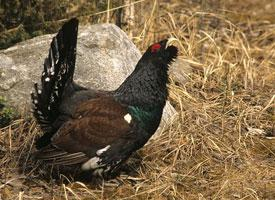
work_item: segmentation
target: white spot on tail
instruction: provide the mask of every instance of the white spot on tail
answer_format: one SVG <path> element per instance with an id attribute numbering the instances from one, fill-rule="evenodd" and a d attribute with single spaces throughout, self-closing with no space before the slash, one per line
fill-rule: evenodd
<path id="1" fill-rule="evenodd" d="M 55 100 L 53 96 L 52 97 L 51 95 L 50 101 L 52 104 Z"/>
<path id="2" fill-rule="evenodd" d="M 130 123 L 132 119 L 131 115 L 128 113 L 124 116 L 124 120 L 128 122 L 130 125 Z"/>
<path id="3" fill-rule="evenodd" d="M 105 146 L 107 147 L 97 150 L 96 154 L 99 156 L 104 152 L 108 150 L 110 147 L 110 145 Z"/>
<path id="4" fill-rule="evenodd" d="M 48 78 L 47 76 L 45 79 L 46 82 L 49 82 L 50 80 L 49 76 Z"/>
<path id="5" fill-rule="evenodd" d="M 54 71 L 54 66 L 50 67 L 49 71 L 52 72 Z"/>
<path id="6" fill-rule="evenodd" d="M 92 158 L 83 164 L 82 163 L 81 169 L 84 170 L 88 170 L 95 169 L 99 167 L 100 167 L 99 162 L 102 160 L 98 157 L 94 157 Z"/>
<path id="7" fill-rule="evenodd" d="M 48 110 L 51 110 L 51 108 L 52 107 L 48 106 Z"/>
<path id="8" fill-rule="evenodd" d="M 51 72 L 51 76 L 52 75 L 56 74 L 53 72 L 55 71 Z"/>
<path id="9" fill-rule="evenodd" d="M 58 92 L 59 91 L 55 90 L 55 94 L 58 98 Z"/>
<path id="10" fill-rule="evenodd" d="M 35 99 L 33 102 L 34 104 L 38 104 L 38 101 Z"/>

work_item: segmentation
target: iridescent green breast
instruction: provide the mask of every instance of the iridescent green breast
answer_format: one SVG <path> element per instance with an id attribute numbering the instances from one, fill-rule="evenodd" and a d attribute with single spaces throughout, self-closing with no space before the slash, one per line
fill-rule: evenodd
<path id="1" fill-rule="evenodd" d="M 129 106 L 128 109 L 130 114 L 134 119 L 138 121 L 141 126 L 147 131 L 150 132 L 154 132 L 157 128 L 159 125 L 162 114 L 163 107 L 157 106 L 159 107 L 148 108 L 144 108 L 133 106 Z"/>

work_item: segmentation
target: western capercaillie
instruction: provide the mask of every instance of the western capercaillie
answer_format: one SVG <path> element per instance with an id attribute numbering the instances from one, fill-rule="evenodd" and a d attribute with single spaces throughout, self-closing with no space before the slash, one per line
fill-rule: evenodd
<path id="1" fill-rule="evenodd" d="M 116 90 L 112 91 L 98 91 L 77 85 L 73 80 L 75 66 L 78 23 L 78 19 L 72 19 L 65 23 L 56 36 L 52 40 L 48 56 L 45 60 L 44 64 L 44 68 L 41 79 L 41 86 L 35 84 L 32 98 L 34 110 L 34 115 L 45 134 L 36 141 L 36 146 L 38 150 L 35 155 L 37 159 L 43 160 L 47 163 L 58 165 L 80 165 L 82 170 L 90 170 L 95 174 L 105 175 L 114 173 L 124 161 L 134 152 L 143 146 L 155 132 L 159 125 L 164 107 L 168 94 L 167 86 L 169 65 L 177 57 L 178 49 L 174 46 L 170 46 L 170 40 L 166 39 L 151 45 L 141 57 L 134 70 Z"/>

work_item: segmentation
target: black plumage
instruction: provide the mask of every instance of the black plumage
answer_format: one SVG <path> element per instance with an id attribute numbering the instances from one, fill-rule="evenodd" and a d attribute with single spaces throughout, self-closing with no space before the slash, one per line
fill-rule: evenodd
<path id="1" fill-rule="evenodd" d="M 72 19 L 66 22 L 52 41 L 48 56 L 45 60 L 44 65 L 44 69 L 41 79 L 41 90 L 36 83 L 32 97 L 34 108 L 34 115 L 45 134 L 37 140 L 36 145 L 38 150 L 35 155 L 37 159 L 40 159 L 52 164 L 59 165 L 69 165 L 80 164 L 83 170 L 90 170 L 97 174 L 111 174 L 135 151 L 142 147 L 154 133 L 159 125 L 164 107 L 168 94 L 167 88 L 169 64 L 177 57 L 177 48 L 173 46 L 168 46 L 168 40 L 161 41 L 150 46 L 139 61 L 131 75 L 125 80 L 119 88 L 111 92 L 103 91 L 97 91 L 80 86 L 73 82 L 73 77 L 75 66 L 78 23 L 78 19 Z"/>

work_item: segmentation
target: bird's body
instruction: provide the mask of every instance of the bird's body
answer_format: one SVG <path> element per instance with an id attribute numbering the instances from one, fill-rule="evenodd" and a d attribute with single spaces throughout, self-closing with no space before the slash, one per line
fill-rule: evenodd
<path id="1" fill-rule="evenodd" d="M 143 146 L 155 132 L 159 125 L 167 96 L 168 66 L 177 56 L 177 48 L 173 46 L 166 47 L 167 40 L 162 41 L 149 47 L 138 63 L 134 71 L 122 84 L 119 88 L 114 91 L 109 92 L 92 90 L 78 85 L 73 81 L 73 77 L 75 65 L 78 22 L 78 19 L 73 19 L 63 25 L 58 34 L 53 38 L 47 59 L 45 59 L 44 68 L 41 79 L 41 90 L 35 83 L 35 91 L 32 95 L 34 107 L 34 115 L 45 134 L 37 140 L 36 144 L 38 151 L 35 158 L 57 165 L 69 165 L 80 164 L 83 170 L 90 170 L 97 174 L 106 174 L 114 172 L 131 154 Z"/>

